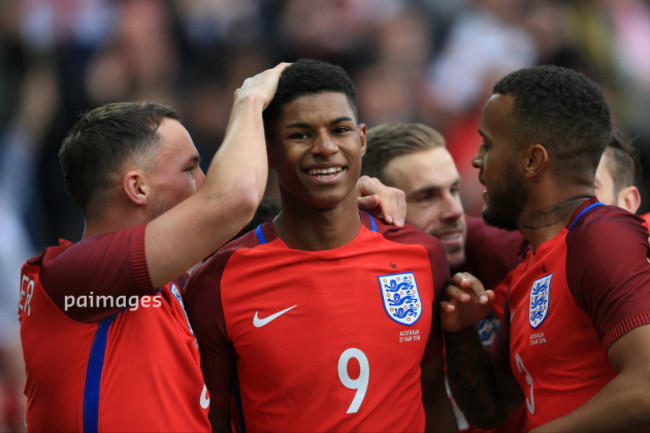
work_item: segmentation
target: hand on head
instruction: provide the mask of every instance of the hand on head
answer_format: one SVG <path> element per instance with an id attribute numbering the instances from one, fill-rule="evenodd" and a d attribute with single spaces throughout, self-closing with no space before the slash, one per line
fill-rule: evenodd
<path id="1" fill-rule="evenodd" d="M 242 86 L 235 91 L 235 100 L 241 100 L 256 95 L 260 97 L 263 103 L 263 107 L 266 108 L 273 99 L 278 85 L 279 79 L 283 70 L 291 64 L 283 62 L 278 64 L 273 68 L 268 69 L 244 80 Z"/>

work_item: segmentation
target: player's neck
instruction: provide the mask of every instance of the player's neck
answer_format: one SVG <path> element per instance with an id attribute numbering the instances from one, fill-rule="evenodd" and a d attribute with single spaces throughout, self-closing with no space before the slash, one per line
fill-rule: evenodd
<path id="1" fill-rule="evenodd" d="M 355 197 L 355 200 L 347 200 L 329 209 L 317 209 L 301 204 L 283 202 L 281 213 L 274 219 L 273 223 L 278 235 L 290 248 L 313 251 L 333 249 L 344 245 L 352 241 L 357 235 L 361 227 L 361 221 Z"/>
<path id="2" fill-rule="evenodd" d="M 587 194 L 577 194 L 549 204 L 538 206 L 531 211 L 523 214 L 519 226 L 520 231 L 533 247 L 534 250 L 544 242 L 552 238 L 559 233 L 562 228 L 568 224 L 575 210 L 586 200 L 591 196 Z"/>
<path id="3" fill-rule="evenodd" d="M 94 218 L 86 219 L 82 239 L 84 239 L 101 234 L 113 232 L 123 229 L 137 226 L 144 223 L 141 218 L 129 217 L 126 213 L 119 215 L 107 215 L 101 218 Z"/>

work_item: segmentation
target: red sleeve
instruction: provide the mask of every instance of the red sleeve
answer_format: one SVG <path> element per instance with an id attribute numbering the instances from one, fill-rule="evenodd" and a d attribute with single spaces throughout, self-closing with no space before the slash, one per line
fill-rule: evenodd
<path id="1" fill-rule="evenodd" d="M 648 234 L 640 218 L 619 208 L 608 206 L 599 206 L 578 220 L 567 236 L 567 257 L 566 268 L 568 284 L 578 304 L 590 314 L 605 350 L 622 335 L 639 326 L 650 324 L 650 274 Z"/>
<path id="2" fill-rule="evenodd" d="M 236 354 L 227 333 L 222 301 L 220 283 L 224 268 L 233 250 L 224 247 L 204 263 L 195 269 L 186 284 L 183 298 L 188 316 L 198 342 L 201 359 L 201 366 L 205 382 L 211 397 L 211 408 L 215 409 L 228 408 L 231 400 L 232 381 Z"/>
<path id="3" fill-rule="evenodd" d="M 40 279 L 45 290 L 52 300 L 65 314 L 78 321 L 89 322 L 99 321 L 121 310 L 139 296 L 155 294 L 149 274 L 145 254 L 144 239 L 145 225 L 87 238 L 77 243 L 47 249 L 45 253 L 34 260 L 39 261 L 41 266 Z"/>
<path id="4" fill-rule="evenodd" d="M 399 229 L 392 226 L 387 226 L 377 219 L 378 232 L 383 233 L 386 238 L 390 240 L 407 244 L 418 244 L 426 247 L 431 268 L 434 294 L 432 321 L 429 338 L 425 352 L 423 362 L 429 362 L 442 356 L 442 331 L 440 323 L 440 303 L 443 298 L 444 291 L 449 281 L 450 277 L 449 268 L 444 248 L 437 238 L 414 227 L 406 224 L 404 228 Z M 365 225 L 367 216 L 362 214 Z"/>

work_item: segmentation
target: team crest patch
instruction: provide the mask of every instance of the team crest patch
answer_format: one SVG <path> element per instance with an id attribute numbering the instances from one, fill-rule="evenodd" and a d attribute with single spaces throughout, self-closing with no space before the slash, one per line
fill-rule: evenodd
<path id="1" fill-rule="evenodd" d="M 412 272 L 378 276 L 379 283 L 381 290 L 384 307 L 386 312 L 390 318 L 399 323 L 409 326 L 414 324 L 420 317 L 422 313 L 422 302 L 419 293 L 416 280 Z"/>
<path id="2" fill-rule="evenodd" d="M 173 294 L 181 306 L 185 315 L 187 322 L 188 327 L 193 336 L 195 334 L 194 333 L 190 323 L 189 318 L 185 309 L 184 303 L 182 299 L 182 296 L 176 285 L 173 283 L 171 283 L 170 288 L 171 293 Z"/>
<path id="3" fill-rule="evenodd" d="M 547 316 L 550 302 L 550 287 L 553 274 L 551 274 L 534 281 L 530 292 L 529 305 L 529 320 L 530 326 L 534 329 L 538 328 Z"/>

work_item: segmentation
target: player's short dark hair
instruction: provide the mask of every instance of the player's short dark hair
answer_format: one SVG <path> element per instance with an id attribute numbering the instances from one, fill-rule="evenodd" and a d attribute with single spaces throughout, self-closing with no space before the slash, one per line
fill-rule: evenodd
<path id="1" fill-rule="evenodd" d="M 593 177 L 601 156 L 611 137 L 612 123 L 608 104 L 601 89 L 591 80 L 579 72 L 566 68 L 549 65 L 541 65 L 512 72 L 497 82 L 493 89 L 493 93 L 514 97 L 513 112 L 515 135 L 519 145 L 539 143 L 544 145 L 560 171 L 574 181 L 585 183 L 593 183 Z"/>
<path id="2" fill-rule="evenodd" d="M 177 113 L 169 106 L 145 101 L 140 102 L 124 102 L 110 103 L 96 108 L 81 115 L 77 122 L 70 130 L 64 139 L 59 151 L 59 157 L 63 171 L 65 186 L 69 194 L 81 208 L 86 218 L 95 214 L 107 200 L 115 181 L 115 177 L 128 159 L 142 154 L 157 144 L 159 139 L 157 131 L 164 118 L 178 119 Z"/>
<path id="3" fill-rule="evenodd" d="M 609 163 L 605 168 L 610 172 L 613 182 L 614 194 L 617 196 L 623 188 L 636 185 L 640 182 L 642 169 L 639 150 L 631 142 L 626 139 L 618 132 L 613 132 L 608 145 L 605 151 L 610 156 Z"/>
<path id="4" fill-rule="evenodd" d="M 387 122 L 375 126 L 369 129 L 366 134 L 366 152 L 363 157 L 362 174 L 377 178 L 384 183 L 390 183 L 384 174 L 384 170 L 391 160 L 400 156 L 439 147 L 445 147 L 445 141 L 442 135 L 434 129 L 424 124 L 415 122 Z"/>
<path id="5" fill-rule="evenodd" d="M 285 105 L 302 96 L 327 92 L 333 92 L 342 93 L 346 95 L 358 123 L 357 93 L 356 88 L 346 71 L 341 67 L 326 62 L 310 59 L 300 59 L 290 65 L 282 72 L 274 98 L 263 112 L 265 127 L 271 126 L 279 117 Z"/>

